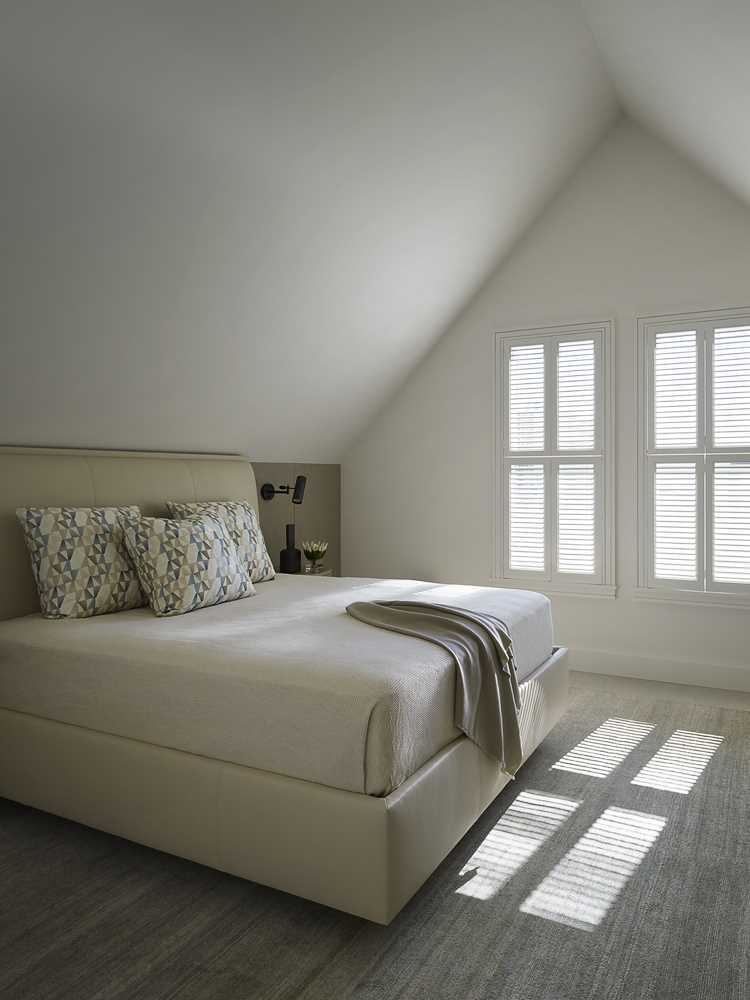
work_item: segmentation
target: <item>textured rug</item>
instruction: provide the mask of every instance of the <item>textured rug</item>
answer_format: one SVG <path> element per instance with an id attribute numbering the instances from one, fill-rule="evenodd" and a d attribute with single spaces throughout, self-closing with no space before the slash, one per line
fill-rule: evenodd
<path id="1" fill-rule="evenodd" d="M 750 994 L 750 713 L 574 688 L 572 708 L 511 785 L 497 799 L 390 927 L 383 928 L 0 799 L 0 995 L 6 1000 L 226 1000 L 376 1000 L 396 998 L 488 1000 L 745 1000 Z"/>

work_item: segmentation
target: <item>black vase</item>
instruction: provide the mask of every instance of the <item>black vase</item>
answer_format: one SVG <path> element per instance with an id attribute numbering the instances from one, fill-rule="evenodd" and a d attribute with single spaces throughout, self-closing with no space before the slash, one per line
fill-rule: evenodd
<path id="1" fill-rule="evenodd" d="M 301 573 L 301 551 L 295 548 L 295 524 L 286 524 L 286 548 L 281 550 L 279 560 L 280 573 Z"/>

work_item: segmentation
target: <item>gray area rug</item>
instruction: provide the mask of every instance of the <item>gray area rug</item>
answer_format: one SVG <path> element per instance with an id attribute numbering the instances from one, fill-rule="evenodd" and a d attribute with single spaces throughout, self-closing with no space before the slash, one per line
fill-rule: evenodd
<path id="1" fill-rule="evenodd" d="M 413 998 L 468 1000 L 745 1000 L 750 996 L 750 714 L 740 711 L 574 689 L 572 708 L 554 732 L 388 929 L 0 799 L 0 995 L 5 1000 L 167 1000 L 327 1000 Z"/>

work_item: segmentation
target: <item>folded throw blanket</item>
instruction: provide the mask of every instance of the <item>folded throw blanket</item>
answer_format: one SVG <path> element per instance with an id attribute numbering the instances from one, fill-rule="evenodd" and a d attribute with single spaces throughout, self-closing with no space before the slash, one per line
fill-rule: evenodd
<path id="1" fill-rule="evenodd" d="M 454 715 L 455 725 L 486 753 L 499 762 L 502 769 L 512 777 L 523 761 L 519 724 L 520 696 L 510 634 L 503 622 L 489 614 L 436 604 L 404 601 L 355 602 L 346 608 L 349 615 L 367 624 L 426 640 L 440 646 L 451 654 L 457 666 L 457 678 Z"/>

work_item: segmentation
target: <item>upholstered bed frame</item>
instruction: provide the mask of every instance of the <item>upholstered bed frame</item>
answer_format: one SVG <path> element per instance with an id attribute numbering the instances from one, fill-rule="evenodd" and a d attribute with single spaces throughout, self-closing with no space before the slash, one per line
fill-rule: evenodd
<path id="1" fill-rule="evenodd" d="M 185 858 L 385 924 L 391 921 L 508 781 L 495 764 L 465 737 L 448 745 L 387 797 L 373 797 L 228 763 L 0 708 L 0 795 Z M 38 612 L 37 596 L 23 540 L 14 515 L 16 506 L 138 504 L 146 514 L 158 512 L 165 497 L 247 499 L 258 504 L 252 465 L 243 457 L 19 448 L 0 448 L 0 619 Z M 565 649 L 557 649 L 522 685 L 522 738 L 526 757 L 532 753 L 566 709 L 568 679 Z"/>

